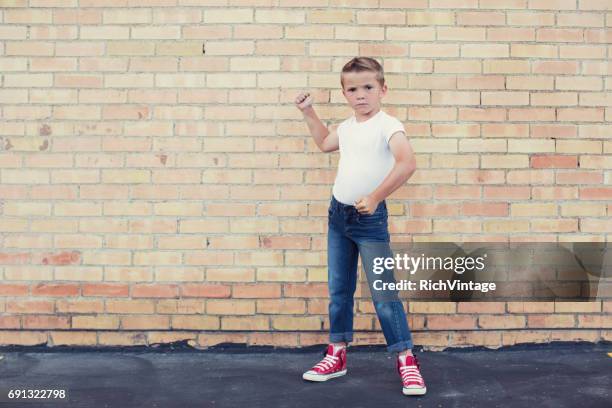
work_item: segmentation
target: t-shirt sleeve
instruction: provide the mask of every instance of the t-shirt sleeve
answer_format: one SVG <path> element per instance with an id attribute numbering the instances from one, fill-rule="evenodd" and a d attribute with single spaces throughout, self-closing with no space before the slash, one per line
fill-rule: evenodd
<path id="1" fill-rule="evenodd" d="M 390 116 L 385 122 L 384 120 L 383 132 L 386 143 L 388 144 L 392 135 L 397 132 L 402 132 L 406 135 L 403 124 L 396 118 Z"/>

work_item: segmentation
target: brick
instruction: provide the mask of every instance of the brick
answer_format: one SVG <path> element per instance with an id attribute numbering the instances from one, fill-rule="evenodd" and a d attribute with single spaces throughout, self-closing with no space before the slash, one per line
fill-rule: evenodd
<path id="1" fill-rule="evenodd" d="M 440 60 L 435 62 L 435 67 L 434 69 L 435 73 L 480 73 L 482 70 L 480 61 L 468 60 Z"/>
<path id="2" fill-rule="evenodd" d="M 505 302 L 457 302 L 457 313 L 482 313 L 501 314 L 505 313 Z"/>
<path id="3" fill-rule="evenodd" d="M 269 345 L 285 347 L 298 347 L 299 344 L 298 333 L 250 333 L 248 343 L 250 345 Z"/>
<path id="4" fill-rule="evenodd" d="M 452 0 L 430 0 L 430 8 L 441 8 L 445 9 L 450 8 L 450 9 L 457 8 L 478 8 L 478 0 L 467 0 L 459 4 L 458 4 Z"/>
<path id="5" fill-rule="evenodd" d="M 102 283 L 88 284 L 83 284 L 82 289 L 82 296 L 99 296 L 122 297 L 127 297 L 129 288 L 128 285 L 122 284 Z"/>
<path id="6" fill-rule="evenodd" d="M 595 46 L 573 45 L 560 45 L 560 58 L 569 59 L 569 58 L 584 59 L 601 59 L 605 58 L 606 52 L 606 48 L 603 46 Z"/>
<path id="7" fill-rule="evenodd" d="M 427 76 L 419 75 L 409 76 L 409 88 L 414 89 L 453 89 L 457 88 L 457 81 L 455 78 L 446 76 L 441 76 L 433 78 L 431 75 Z"/>
<path id="8" fill-rule="evenodd" d="M 599 13 L 577 13 L 563 12 L 558 14 L 557 21 L 557 26 L 584 27 L 604 27 L 604 18 L 603 14 Z"/>
<path id="9" fill-rule="evenodd" d="M 411 44 L 410 49 L 410 55 L 417 58 L 428 57 L 436 58 L 457 57 L 459 56 L 459 46 L 454 44 Z"/>
<path id="10" fill-rule="evenodd" d="M 507 331 L 502 333 L 502 343 L 507 346 L 512 345 L 522 344 L 529 343 L 546 343 L 550 342 L 551 336 L 550 331 L 542 331 L 534 330 L 526 331 L 520 330 L 522 331 Z"/>
<path id="11" fill-rule="evenodd" d="M 562 77 L 557 77 L 555 81 L 555 88 L 561 90 L 582 90 L 586 91 L 590 90 L 594 91 L 598 91 L 602 89 L 602 83 L 601 78 L 593 77 L 578 77 L 564 76 Z"/>
<path id="12" fill-rule="evenodd" d="M 610 3 L 605 0 L 580 0 L 578 8 L 581 10 L 610 10 Z"/>
<path id="13" fill-rule="evenodd" d="M 540 92 L 536 93 L 531 93 L 531 105 L 536 106 L 572 106 L 577 104 L 578 98 L 578 94 L 575 92 Z"/>
<path id="14" fill-rule="evenodd" d="M 64 345 L 65 346 L 97 346 L 97 333 L 72 331 L 70 332 L 53 332 L 49 333 L 50 341 L 54 346 Z"/>
<path id="15" fill-rule="evenodd" d="M 297 24 L 305 22 L 305 13 L 300 10 L 255 10 L 255 21 L 263 23 L 295 23 Z"/>
<path id="16" fill-rule="evenodd" d="M 523 217 L 546 216 L 556 216 L 558 213 L 556 204 L 548 203 L 537 203 L 533 204 L 527 203 L 512 203 L 511 206 L 511 216 L 516 217 Z"/>
<path id="17" fill-rule="evenodd" d="M 563 330 L 559 331 L 555 330 L 551 330 L 551 341 L 571 341 L 575 342 L 580 341 L 596 342 L 600 340 L 599 330 Z"/>
<path id="18" fill-rule="evenodd" d="M 556 184 L 601 184 L 603 181 L 603 175 L 601 172 L 593 171 L 573 171 L 569 172 L 557 171 Z"/>
<path id="19" fill-rule="evenodd" d="M 594 302 L 555 302 L 555 313 L 600 313 L 602 310 L 602 305 L 600 301 L 596 301 Z M 580 327 L 584 327 L 582 324 Z"/>
<path id="20" fill-rule="evenodd" d="M 227 317 L 223 316 L 221 318 L 221 330 L 269 330 L 270 326 L 269 317 L 265 316 L 234 317 L 230 316 Z"/>
<path id="21" fill-rule="evenodd" d="M 577 189 L 574 187 L 532 187 L 532 199 L 553 200 L 578 199 L 578 194 Z"/>
<path id="22" fill-rule="evenodd" d="M 480 98 L 478 92 L 444 91 L 432 91 L 432 104 L 437 105 L 478 105 L 480 102 Z"/>
<path id="23" fill-rule="evenodd" d="M 406 11 L 406 21 L 407 25 L 413 25 L 418 26 L 422 25 L 426 26 L 445 25 L 453 25 L 455 20 L 453 12 L 447 11 L 431 11 Z"/>
<path id="24" fill-rule="evenodd" d="M 504 203 L 462 203 L 460 211 L 463 216 L 480 216 L 491 217 L 508 216 L 508 204 Z"/>
<path id="25" fill-rule="evenodd" d="M 555 152 L 555 144 L 553 140 L 533 140 L 513 139 L 509 139 L 508 142 L 508 152 L 521 153 L 538 153 Z"/>
<path id="26" fill-rule="evenodd" d="M 458 315 L 434 315 L 430 316 L 427 316 L 427 328 L 431 330 L 457 330 L 474 329 L 476 326 L 476 318 L 472 316 Z"/>
<path id="27" fill-rule="evenodd" d="M 404 11 L 383 11 L 377 10 L 375 11 L 357 11 L 356 13 L 357 23 L 360 24 L 405 24 L 406 17 Z"/>
<path id="28" fill-rule="evenodd" d="M 492 27 L 487 29 L 487 41 L 535 41 L 536 36 L 536 32 L 534 28 L 511 27 Z M 489 25 L 489 20 L 485 20 L 480 23 L 481 24 Z M 504 25 L 502 22 L 500 25 Z"/>
<path id="29" fill-rule="evenodd" d="M 527 155 L 515 154 L 508 154 L 504 155 L 485 155 L 481 156 L 481 168 L 523 168 L 529 166 L 529 159 Z"/>
<path id="30" fill-rule="evenodd" d="M 119 329 L 119 318 L 115 316 L 101 316 L 72 316 L 72 328 L 75 329 Z"/>
<path id="31" fill-rule="evenodd" d="M 531 63 L 533 72 L 535 74 L 578 74 L 579 66 L 578 61 L 551 61 L 543 60 L 541 61 L 534 61 Z"/>
<path id="32" fill-rule="evenodd" d="M 155 310 L 154 301 L 149 300 L 117 299 L 105 299 L 105 309 L 106 313 L 117 314 L 152 314 Z"/>
<path id="33" fill-rule="evenodd" d="M 279 316 L 275 317 L 272 317 L 272 329 L 279 330 L 305 331 L 308 330 L 321 330 L 321 318 L 314 316 L 297 317 L 291 316 L 292 317 L 285 316 Z"/>
<path id="34" fill-rule="evenodd" d="M 473 199 L 480 196 L 480 188 L 476 186 L 438 186 L 435 190 L 435 194 L 436 198 L 443 199 Z"/>
<path id="35" fill-rule="evenodd" d="M 459 113 L 458 118 L 462 121 L 504 121 L 506 118 L 506 113 L 505 109 L 497 108 L 459 108 Z"/>
<path id="36" fill-rule="evenodd" d="M 510 57 L 510 53 L 508 45 L 504 44 L 466 44 L 461 46 L 461 56 L 465 58 L 491 58 Z"/>
<path id="37" fill-rule="evenodd" d="M 6 313 L 25 314 L 34 314 L 39 313 L 50 314 L 55 312 L 54 305 L 54 301 L 44 300 L 38 300 L 21 299 L 17 300 L 11 301 L 6 305 Z"/>
<path id="38" fill-rule="evenodd" d="M 23 318 L 23 329 L 66 329 L 70 328 L 70 317 L 56 316 L 34 315 L 28 315 Z"/>
<path id="39" fill-rule="evenodd" d="M 428 302 L 410 301 L 409 304 L 409 313 L 443 314 L 455 313 L 456 309 L 456 302 Z"/>
<path id="40" fill-rule="evenodd" d="M 281 296 L 281 286 L 278 284 L 271 284 L 259 283 L 254 285 L 244 284 L 234 284 L 232 287 L 232 298 L 277 298 Z"/>
<path id="41" fill-rule="evenodd" d="M 558 121 L 579 121 L 604 122 L 604 108 L 563 108 L 557 110 Z"/>
<path id="42" fill-rule="evenodd" d="M 536 155 L 531 157 L 530 162 L 530 166 L 534 168 L 577 168 L 577 157 L 569 155 L 544 155 L 542 156 Z"/>
<path id="43" fill-rule="evenodd" d="M 575 319 L 574 315 L 539 315 L 536 314 L 527 316 L 527 326 L 530 328 L 570 328 L 575 327 Z"/>
<path id="44" fill-rule="evenodd" d="M 587 200 L 609 200 L 612 195 L 612 188 L 604 187 L 599 188 L 595 187 L 585 187 L 580 189 L 580 198 Z"/>
<path id="45" fill-rule="evenodd" d="M 612 228 L 612 224 L 609 220 L 591 219 L 586 219 L 582 218 L 580 224 L 580 231 L 584 232 L 599 233 L 605 233 L 609 232 Z"/>
<path id="46" fill-rule="evenodd" d="M 206 305 L 206 310 L 207 314 L 216 315 L 251 315 L 255 314 L 255 302 L 251 300 L 237 300 L 223 299 L 221 300 L 207 300 Z"/>
<path id="47" fill-rule="evenodd" d="M 392 44 L 379 44 L 373 43 L 371 44 L 365 43 L 359 45 L 359 54 L 374 55 L 379 55 L 383 57 L 400 57 L 405 56 L 409 54 L 409 50 L 408 45 L 398 44 L 400 45 Z M 391 83 L 398 81 L 402 81 L 406 79 L 400 77 L 395 77 Z M 390 81 L 393 78 L 389 77 Z"/>
<path id="48" fill-rule="evenodd" d="M 526 11 L 524 12 L 516 12 L 508 13 L 507 18 L 507 24 L 514 26 L 549 26 L 555 24 L 555 14 L 548 12 L 538 12 Z"/>
<path id="49" fill-rule="evenodd" d="M 574 125 L 556 125 L 534 124 L 530 126 L 533 137 L 544 138 L 556 137 L 557 138 L 563 138 L 576 137 L 577 133 L 577 127 Z"/>
<path id="50" fill-rule="evenodd" d="M 478 315 L 478 323 L 479 327 L 486 329 L 519 329 L 525 327 L 526 320 L 525 316 L 513 315 Z"/>
<path id="51" fill-rule="evenodd" d="M 506 89 L 540 90 L 552 90 L 554 87 L 554 78 L 545 76 L 511 76 L 507 78 L 506 85 Z"/>
<path id="52" fill-rule="evenodd" d="M 227 13 L 227 11 L 223 9 L 212 9 L 204 10 L 203 21 L 208 24 L 211 23 L 249 23 L 254 21 L 254 10 L 246 8 L 244 9 L 232 9 L 232 13 Z M 260 19 L 259 22 L 263 22 Z"/>
<path id="53" fill-rule="evenodd" d="M 265 300 L 257 300 L 256 307 L 258 314 L 306 314 L 305 302 L 304 300 L 294 299 L 267 299 Z M 310 309 L 308 313 L 314 313 Z"/>
<path id="54" fill-rule="evenodd" d="M 57 296 L 61 297 L 74 296 L 78 296 L 80 292 L 80 288 L 78 284 L 67 284 L 59 283 L 55 284 L 51 283 L 40 283 L 32 286 L 31 291 L 32 296 L 41 296 L 52 297 Z"/>
<path id="55" fill-rule="evenodd" d="M 220 321 L 219 317 L 213 316 L 171 316 L 171 324 L 172 329 L 181 330 L 218 330 L 220 326 Z"/>
<path id="56" fill-rule="evenodd" d="M 601 155 L 594 156 L 588 155 L 584 155 L 580 157 L 580 164 L 582 168 L 589 169 L 603 169 L 610 168 L 610 163 L 612 159 L 610 156 L 606 155 L 600 156 Z"/>
<path id="57" fill-rule="evenodd" d="M 26 296 L 29 291 L 29 284 L 22 284 L 2 283 L 0 286 L 0 296 Z"/>
<path id="58" fill-rule="evenodd" d="M 481 95 L 482 101 L 482 105 L 528 105 L 529 103 L 529 93 L 525 92 L 482 92 Z"/>
<path id="59" fill-rule="evenodd" d="M 576 3 L 572 0 L 529 0 L 529 8 L 532 9 L 555 10 L 572 10 L 576 9 Z"/>
<path id="60" fill-rule="evenodd" d="M 205 310 L 205 300 L 195 299 L 176 300 L 172 299 L 165 299 L 163 300 L 156 301 L 156 309 L 157 313 L 168 314 L 203 314 Z"/>
<path id="61" fill-rule="evenodd" d="M 516 170 L 512 171 L 509 171 L 507 175 L 507 184 L 527 184 L 531 185 L 536 184 L 553 184 L 554 178 L 553 171 L 549 170 Z"/>
<path id="62" fill-rule="evenodd" d="M 46 332 L 36 331 L 0 331 L 0 345 L 22 345 L 27 346 L 46 345 L 47 343 L 48 334 Z"/>
<path id="63" fill-rule="evenodd" d="M 459 183 L 464 184 L 496 184 L 503 183 L 505 178 L 504 171 L 498 170 L 459 170 L 457 173 L 457 179 Z"/>
<path id="64" fill-rule="evenodd" d="M 488 26 L 493 25 L 505 25 L 505 14 L 501 12 L 475 11 L 468 11 L 466 12 L 457 12 L 457 17 L 456 17 L 458 25 L 484 25 Z M 485 8 L 490 8 L 488 7 L 482 7 Z"/>
<path id="65" fill-rule="evenodd" d="M 353 22 L 354 16 L 353 10 L 333 9 L 328 9 L 324 10 L 317 10 L 307 11 L 306 18 L 309 23 L 316 23 L 339 24 L 348 23 Z"/>
<path id="66" fill-rule="evenodd" d="M 509 313 L 554 313 L 554 302 L 507 302 L 507 308 Z"/>
<path id="67" fill-rule="evenodd" d="M 125 316 L 121 317 L 121 328 L 128 330 L 149 330 L 154 329 L 164 330 L 170 328 L 170 320 L 169 316 L 153 316 L 147 315 L 141 316 L 136 315 L 132 316 Z"/>

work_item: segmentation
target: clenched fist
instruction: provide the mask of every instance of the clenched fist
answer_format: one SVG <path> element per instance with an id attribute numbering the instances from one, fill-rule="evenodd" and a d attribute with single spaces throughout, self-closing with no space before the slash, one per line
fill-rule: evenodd
<path id="1" fill-rule="evenodd" d="M 295 102 L 296 106 L 302 111 L 307 108 L 312 106 L 313 102 L 313 98 L 311 96 L 309 92 L 302 92 L 296 97 Z"/>

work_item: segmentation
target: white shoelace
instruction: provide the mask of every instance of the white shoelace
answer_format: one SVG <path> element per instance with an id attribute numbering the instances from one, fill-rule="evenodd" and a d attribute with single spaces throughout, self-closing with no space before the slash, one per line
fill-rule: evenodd
<path id="1" fill-rule="evenodd" d="M 403 382 L 405 382 L 409 380 L 413 380 L 418 382 L 422 384 L 423 380 L 421 375 L 417 367 L 415 366 L 402 366 L 401 368 L 400 366 L 400 371 L 402 378 Z"/>
<path id="2" fill-rule="evenodd" d="M 327 354 L 318 364 L 316 364 L 314 368 L 319 368 L 324 370 L 328 370 L 330 368 L 335 364 L 338 359 L 338 357 Z"/>

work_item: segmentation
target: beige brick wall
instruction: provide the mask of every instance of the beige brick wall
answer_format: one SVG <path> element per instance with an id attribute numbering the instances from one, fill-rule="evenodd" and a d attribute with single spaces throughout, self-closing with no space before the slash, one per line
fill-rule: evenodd
<path id="1" fill-rule="evenodd" d="M 189 339 L 200 347 L 225 342 L 298 346 L 327 341 L 326 213 L 338 155 L 319 153 L 292 102 L 298 90 L 311 89 L 320 115 L 332 127 L 350 114 L 339 88 L 339 69 L 352 55 L 374 56 L 383 62 L 390 90 L 383 108 L 403 121 L 417 154 L 418 172 L 388 199 L 392 240 L 477 239 L 610 241 L 612 230 L 612 45 L 612 3 L 608 0 L 107 0 L 0 0 L 0 344 L 32 344 L 133 345 Z M 500 346 L 524 342 L 612 339 L 611 300 L 583 303 L 409 303 L 408 308 L 416 343 L 430 347 L 470 345 Z M 371 302 L 357 301 L 357 344 L 383 343 Z"/>

